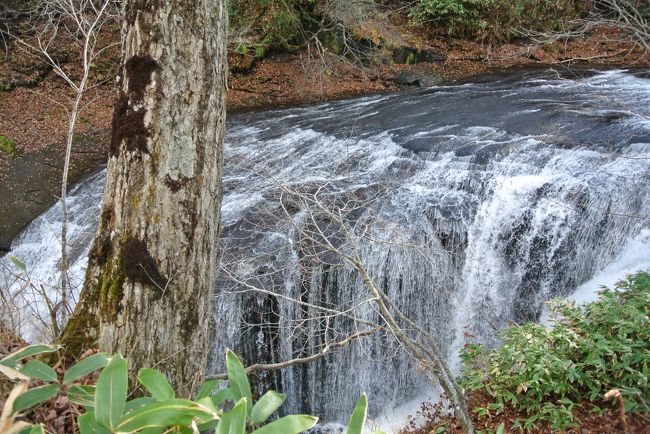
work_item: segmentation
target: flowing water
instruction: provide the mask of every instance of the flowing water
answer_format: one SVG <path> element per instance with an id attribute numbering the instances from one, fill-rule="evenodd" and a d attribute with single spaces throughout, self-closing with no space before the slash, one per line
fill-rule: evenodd
<path id="1" fill-rule="evenodd" d="M 626 272 L 650 267 L 650 79 L 624 71 L 595 72 L 577 76 L 550 70 L 509 73 L 468 83 L 291 109 L 235 115 L 230 118 L 226 149 L 220 266 L 215 311 L 217 329 L 211 370 L 221 371 L 224 348 L 234 348 L 249 363 L 271 363 L 310 355 L 367 327 L 350 317 L 378 323 L 381 319 L 358 269 L 349 266 L 341 255 L 359 254 L 368 275 L 406 315 L 432 333 L 455 367 L 457 350 L 468 338 L 496 345 L 495 330 L 514 322 L 540 319 L 544 301 L 556 295 L 567 295 L 601 275 L 605 284 Z M 382 413 L 432 388 L 406 352 L 390 335 L 367 336 L 314 362 L 258 376 L 262 383 L 288 393 L 286 411 L 308 411 L 331 421 L 345 420 L 360 392 L 369 393 L 372 414 Z M 33 279 L 56 276 L 57 207 L 40 217 L 13 242 L 11 254 L 23 259 Z M 74 271 L 81 275 L 89 242 L 97 221 L 103 172 L 81 185 L 72 193 Z M 36 338 L 35 328 L 26 327 L 26 336 Z"/>

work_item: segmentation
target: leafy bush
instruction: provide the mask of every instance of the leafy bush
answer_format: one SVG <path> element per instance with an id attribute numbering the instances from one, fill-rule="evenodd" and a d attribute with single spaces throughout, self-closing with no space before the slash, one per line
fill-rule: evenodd
<path id="1" fill-rule="evenodd" d="M 235 51 L 241 54 L 247 54 L 250 50 L 255 56 L 263 57 L 269 49 L 286 49 L 293 44 L 300 44 L 303 26 L 306 21 L 313 20 L 313 5 L 311 1 L 291 0 L 233 0 L 228 2 L 229 21 L 231 37 L 236 39 L 230 42 L 234 47 Z"/>
<path id="2" fill-rule="evenodd" d="M 588 2 L 584 0 L 434 0 L 421 0 L 411 9 L 410 17 L 414 24 L 421 24 L 431 21 L 446 26 L 449 33 L 456 36 L 467 37 L 478 37 L 489 42 L 509 40 L 517 36 L 521 30 L 558 30 L 562 27 L 564 22 L 580 15 L 588 9 Z"/>
<path id="3" fill-rule="evenodd" d="M 270 390 L 254 403 L 245 369 L 233 352 L 227 351 L 226 364 L 229 381 L 225 388 L 219 380 L 206 381 L 193 399 L 178 398 L 163 374 L 154 369 L 144 368 L 138 372 L 139 385 L 150 395 L 128 400 L 128 362 L 119 354 L 110 357 L 104 353 L 95 354 L 80 361 L 68 369 L 61 378 L 53 368 L 38 360 L 23 361 L 33 356 L 57 351 L 59 347 L 51 345 L 32 345 L 19 350 L 0 360 L 0 371 L 12 381 L 19 381 L 5 400 L 5 406 L 0 417 L 0 432 L 16 434 L 34 434 L 45 433 L 44 427 L 17 420 L 20 415 L 62 393 L 83 412 L 76 418 L 80 434 L 140 433 L 155 434 L 164 433 L 193 433 L 213 431 L 219 434 L 297 434 L 313 427 L 319 419 L 305 415 L 289 415 L 266 423 L 285 400 L 285 395 Z M 348 434 L 361 434 L 367 414 L 367 400 L 364 394 L 358 401 L 350 419 Z M 78 382 L 96 371 L 101 371 L 95 385 L 85 385 Z M 44 384 L 29 388 L 32 380 Z"/>
<path id="4" fill-rule="evenodd" d="M 512 327 L 503 331 L 503 347 L 487 352 L 481 345 L 467 345 L 461 354 L 464 366 L 461 383 L 464 390 L 484 392 L 495 401 L 487 407 L 474 410 L 486 416 L 491 411 L 501 412 L 507 405 L 528 416 L 517 421 L 516 426 L 531 429 L 538 420 L 548 422 L 554 431 L 576 425 L 571 410 L 588 399 L 595 411 L 602 411 L 603 395 L 611 389 L 620 389 L 625 401 L 625 410 L 631 412 L 648 412 L 650 400 L 650 319 L 648 310 L 650 305 L 650 274 L 639 273 L 618 283 L 614 290 L 604 288 L 598 301 L 577 307 L 567 300 L 554 300 L 549 303 L 554 316 L 552 328 L 533 323 Z"/>

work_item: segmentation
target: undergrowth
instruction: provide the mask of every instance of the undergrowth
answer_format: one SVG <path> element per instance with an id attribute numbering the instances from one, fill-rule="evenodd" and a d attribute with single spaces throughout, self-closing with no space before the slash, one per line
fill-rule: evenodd
<path id="1" fill-rule="evenodd" d="M 482 345 L 468 344 L 461 353 L 464 369 L 460 383 L 466 392 L 481 392 L 492 398 L 492 404 L 474 409 L 481 417 L 503 412 L 507 406 L 526 416 L 516 420 L 513 428 L 534 429 L 538 423 L 546 423 L 554 430 L 562 430 L 579 424 L 572 412 L 573 407 L 588 402 L 594 412 L 603 413 L 606 406 L 611 407 L 603 396 L 612 389 L 618 389 L 623 399 L 625 412 L 646 413 L 650 411 L 650 296 L 650 274 L 641 272 L 618 283 L 614 289 L 603 288 L 598 301 L 578 307 L 568 300 L 554 300 L 549 303 L 552 314 L 551 328 L 535 322 L 509 328 L 502 332 L 503 346 L 488 352 Z"/>
<path id="2" fill-rule="evenodd" d="M 284 394 L 268 391 L 258 399 L 254 399 L 246 371 L 236 355 L 229 349 L 226 354 L 227 384 L 219 380 L 209 380 L 190 398 L 180 398 L 162 373 L 155 369 L 145 368 L 139 370 L 138 379 L 141 396 L 130 400 L 129 392 L 137 389 L 128 384 L 128 361 L 118 354 L 109 357 L 106 353 L 98 353 L 85 358 L 62 372 L 59 361 L 53 367 L 33 357 L 59 352 L 60 348 L 54 345 L 29 345 L 0 359 L 0 373 L 14 384 L 7 396 L 3 391 L 0 400 L 3 406 L 0 416 L 0 433 L 13 434 L 45 434 L 51 432 L 73 432 L 81 434 L 193 434 L 212 432 L 218 434 L 297 434 L 307 431 L 317 423 L 318 418 L 307 415 L 290 415 L 279 417 L 275 415 L 287 398 Z M 367 416 L 367 398 L 363 394 L 357 402 L 350 417 L 347 434 L 362 434 Z M 45 420 L 64 418 L 63 425 L 54 428 L 33 419 L 40 414 L 53 412 L 54 416 Z M 57 415 L 61 402 L 68 403 L 71 411 Z M 377 430 L 374 434 L 385 434 Z"/>
<path id="3" fill-rule="evenodd" d="M 579 17 L 587 11 L 590 6 L 586 0 L 428 0 L 420 0 L 411 8 L 410 17 L 414 24 L 432 23 L 446 27 L 450 35 L 462 37 L 475 37 L 490 42 L 498 42 L 510 40 L 521 35 L 522 29 L 531 30 L 561 30 L 566 21 Z"/>

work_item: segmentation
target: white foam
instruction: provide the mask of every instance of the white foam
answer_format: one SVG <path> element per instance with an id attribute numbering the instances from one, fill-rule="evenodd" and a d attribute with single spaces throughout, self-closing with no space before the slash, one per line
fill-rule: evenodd
<path id="1" fill-rule="evenodd" d="M 426 422 L 420 413 L 423 404 L 439 402 L 440 396 L 440 390 L 439 388 L 428 393 L 420 395 L 411 400 L 407 401 L 396 407 L 385 412 L 380 416 L 368 421 L 367 426 L 373 430 L 380 430 L 389 434 L 398 432 L 405 427 L 405 423 L 412 421 L 418 426 Z"/>
<path id="2" fill-rule="evenodd" d="M 611 263 L 594 274 L 592 278 L 578 287 L 573 293 L 566 298 L 580 304 L 592 302 L 598 299 L 598 294 L 603 286 L 613 288 L 617 282 L 623 279 L 628 275 L 641 271 L 650 271 L 650 230 L 644 229 L 637 237 L 630 239 L 623 250 Z M 544 324 L 549 324 L 550 314 L 546 306 L 541 313 L 540 322 Z"/>

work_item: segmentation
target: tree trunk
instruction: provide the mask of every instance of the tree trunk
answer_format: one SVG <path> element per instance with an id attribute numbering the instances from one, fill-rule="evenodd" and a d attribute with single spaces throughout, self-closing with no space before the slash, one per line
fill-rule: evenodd
<path id="1" fill-rule="evenodd" d="M 108 352 L 121 352 L 128 358 L 133 374 L 141 367 L 156 367 L 164 372 L 180 394 L 187 395 L 205 371 L 210 329 L 216 241 L 220 218 L 223 139 L 225 127 L 226 55 L 226 30 L 227 20 L 225 0 L 130 0 L 125 3 L 123 65 L 119 81 L 120 92 L 114 110 L 107 183 L 99 229 L 92 248 L 81 301 L 61 340 L 74 353 L 96 338 L 100 348 Z"/>

